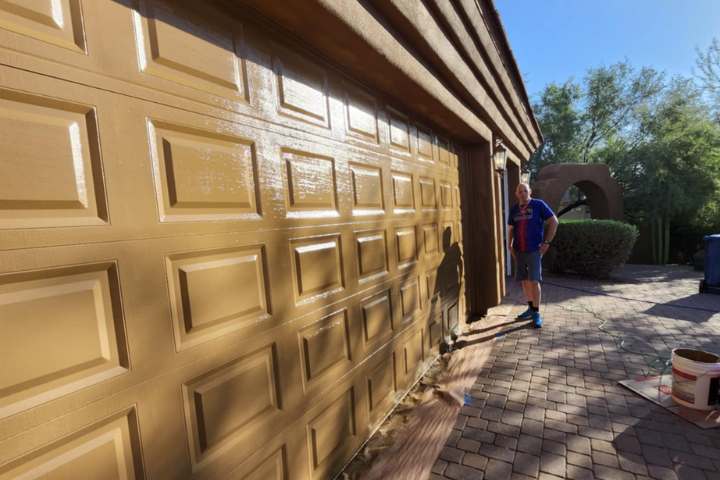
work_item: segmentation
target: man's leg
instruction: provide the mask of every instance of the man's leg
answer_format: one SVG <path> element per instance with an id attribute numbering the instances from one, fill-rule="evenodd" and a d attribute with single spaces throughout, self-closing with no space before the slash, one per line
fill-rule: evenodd
<path id="1" fill-rule="evenodd" d="M 534 300 L 532 285 L 533 282 L 529 280 L 526 280 L 522 282 L 523 286 L 523 291 L 529 308 L 532 309 Z"/>
<path id="2" fill-rule="evenodd" d="M 528 287 L 528 295 L 529 301 L 531 301 L 534 308 L 539 310 L 540 306 L 541 298 L 541 287 L 539 282 L 535 281 L 527 281 Z"/>
<path id="3" fill-rule="evenodd" d="M 532 300 L 530 296 L 528 277 L 528 267 L 526 257 L 523 253 L 518 253 L 516 259 L 516 278 L 520 281 L 524 295 L 528 303 L 528 308 L 523 312 L 519 314 L 516 318 L 522 320 L 529 320 L 532 316 L 533 312 L 532 307 Z"/>
<path id="4" fill-rule="evenodd" d="M 539 311 L 541 300 L 541 290 L 540 283 L 542 279 L 542 272 L 541 257 L 538 251 L 529 264 L 529 284 L 530 296 L 532 303 L 532 317 L 535 328 L 541 328 L 543 321 L 542 317 Z"/>

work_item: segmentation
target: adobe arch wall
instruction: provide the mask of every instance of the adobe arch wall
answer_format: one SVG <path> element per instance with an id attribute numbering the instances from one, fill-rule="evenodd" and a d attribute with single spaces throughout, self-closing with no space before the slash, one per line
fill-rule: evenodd
<path id="1" fill-rule="evenodd" d="M 620 186 L 610 175 L 608 166 L 603 164 L 554 164 L 542 168 L 532 186 L 534 197 L 543 199 L 557 213 L 563 194 L 574 184 L 585 193 L 591 212 L 592 218 L 603 219 L 623 220 L 623 207 L 622 192 Z"/>

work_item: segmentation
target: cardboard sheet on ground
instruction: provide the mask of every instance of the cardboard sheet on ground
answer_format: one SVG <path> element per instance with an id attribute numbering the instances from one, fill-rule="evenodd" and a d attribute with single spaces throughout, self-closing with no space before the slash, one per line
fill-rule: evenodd
<path id="1" fill-rule="evenodd" d="M 634 379 L 624 380 L 618 383 L 643 397 L 663 407 L 679 416 L 703 429 L 717 428 L 720 427 L 720 410 L 703 411 L 695 410 L 676 404 L 672 399 L 671 395 L 672 381 L 672 375 L 667 375 L 658 376 L 640 377 Z"/>

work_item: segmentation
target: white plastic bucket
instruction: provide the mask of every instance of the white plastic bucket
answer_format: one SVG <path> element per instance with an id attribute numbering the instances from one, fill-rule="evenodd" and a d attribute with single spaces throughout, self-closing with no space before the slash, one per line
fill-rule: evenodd
<path id="1" fill-rule="evenodd" d="M 678 404 L 698 410 L 710 410 L 717 407 L 720 401 L 720 356 L 699 350 L 677 348 L 672 351 L 672 398 Z"/>

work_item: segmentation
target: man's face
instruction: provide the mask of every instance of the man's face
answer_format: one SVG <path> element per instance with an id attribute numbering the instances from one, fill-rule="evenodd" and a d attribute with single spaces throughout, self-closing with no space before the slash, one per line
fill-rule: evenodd
<path id="1" fill-rule="evenodd" d="M 525 204 L 529 201 L 530 197 L 530 191 L 526 185 L 525 185 L 520 184 L 517 188 L 515 193 L 516 197 L 520 204 Z"/>

